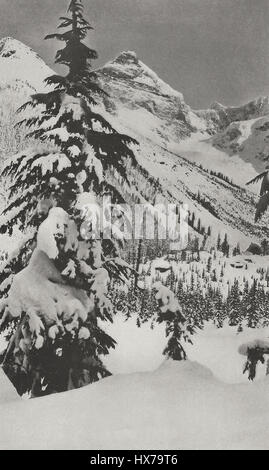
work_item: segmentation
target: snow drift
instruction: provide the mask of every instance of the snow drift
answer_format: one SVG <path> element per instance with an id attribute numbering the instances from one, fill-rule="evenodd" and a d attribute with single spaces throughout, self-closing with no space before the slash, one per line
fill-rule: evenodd
<path id="1" fill-rule="evenodd" d="M 269 406 L 268 381 L 245 385 L 237 385 L 225 384 L 217 380 L 208 369 L 195 362 L 186 361 L 180 362 L 165 361 L 155 372 L 113 376 L 92 385 L 65 393 L 27 401 L 19 400 L 0 405 L 1 426 L 0 431 L 0 449 L 181 449 L 264 449 L 268 448 L 269 432 Z"/>

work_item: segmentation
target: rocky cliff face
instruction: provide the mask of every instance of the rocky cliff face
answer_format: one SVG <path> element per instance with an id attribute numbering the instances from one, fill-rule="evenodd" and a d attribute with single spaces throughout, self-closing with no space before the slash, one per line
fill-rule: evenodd
<path id="1" fill-rule="evenodd" d="M 264 97 L 260 97 L 246 104 L 236 107 L 226 107 L 218 103 L 214 103 L 211 107 L 212 110 L 216 111 L 220 119 L 221 125 L 222 128 L 228 126 L 232 122 L 240 121 L 244 121 L 261 117 L 269 114 L 269 97 L 268 96 Z"/>
<path id="2" fill-rule="evenodd" d="M 136 130 L 145 135 L 149 131 L 154 134 L 156 138 L 165 141 L 172 139 L 176 141 L 190 136 L 193 131 L 207 131 L 207 124 L 206 120 L 203 116 L 199 117 L 185 102 L 182 94 L 172 88 L 162 80 L 149 68 L 141 61 L 140 61 L 135 53 L 129 51 L 121 54 L 114 60 L 106 64 L 103 68 L 98 71 L 99 78 L 104 89 L 109 92 L 110 98 L 106 101 L 106 106 L 109 111 L 114 112 L 124 122 L 131 127 L 136 126 Z"/>

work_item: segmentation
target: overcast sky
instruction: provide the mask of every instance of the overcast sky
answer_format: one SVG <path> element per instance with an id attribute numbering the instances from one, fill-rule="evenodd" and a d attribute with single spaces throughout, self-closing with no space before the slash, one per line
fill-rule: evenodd
<path id="1" fill-rule="evenodd" d="M 97 48 L 99 55 L 98 66 L 125 50 L 135 50 L 141 59 L 171 85 L 183 93 L 188 103 L 194 107 L 206 107 L 214 101 L 219 101 L 225 104 L 238 104 L 260 95 L 269 94 L 269 0 L 84 0 L 85 9 L 95 28 L 90 39 L 92 44 Z M 0 0 L 0 36 L 12 36 L 32 46 L 52 67 L 56 43 L 43 40 L 44 35 L 55 31 L 59 16 L 65 13 L 68 0 Z"/>

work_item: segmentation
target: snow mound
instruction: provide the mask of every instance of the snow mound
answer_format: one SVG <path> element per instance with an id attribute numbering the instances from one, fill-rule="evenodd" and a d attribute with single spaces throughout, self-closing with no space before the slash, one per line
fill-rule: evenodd
<path id="1" fill-rule="evenodd" d="M 210 379 L 216 380 L 213 375 L 212 371 L 206 367 L 195 361 L 184 361 L 180 366 L 184 367 L 184 374 L 182 377 L 184 380 L 186 375 L 191 377 L 194 375 L 199 381 L 204 380 L 212 380 Z M 179 366 L 179 362 L 168 359 L 164 361 L 155 372 L 158 376 L 167 377 L 167 380 L 170 375 L 175 373 L 178 374 Z M 186 381 L 185 384 L 186 386 Z"/>
<path id="2" fill-rule="evenodd" d="M 267 382 L 249 385 L 228 385 L 217 381 L 209 371 L 198 364 L 186 361 L 174 363 L 167 361 L 154 373 L 139 373 L 128 375 L 113 376 L 92 385 L 76 390 L 43 398 L 0 405 L 1 424 L 0 433 L 0 449 L 8 449 L 142 449 L 268 449 L 269 435 L 269 402 Z"/>

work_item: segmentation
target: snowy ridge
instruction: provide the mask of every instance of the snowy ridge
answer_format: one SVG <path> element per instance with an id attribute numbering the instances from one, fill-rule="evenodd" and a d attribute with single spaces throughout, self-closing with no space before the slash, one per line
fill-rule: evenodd
<path id="1" fill-rule="evenodd" d="M 222 127 L 226 126 L 230 123 L 236 121 L 243 121 L 260 117 L 265 116 L 269 114 L 269 96 L 263 96 L 249 102 L 240 106 L 229 107 L 221 105 L 220 103 L 212 103 L 211 109 L 215 110 L 219 115 L 222 121 Z"/>
<path id="2" fill-rule="evenodd" d="M 0 40 L 0 57 L 5 58 L 10 58 L 14 60 L 17 59 L 23 60 L 27 57 L 31 57 L 35 56 L 37 58 L 42 62 L 42 60 L 40 56 L 29 47 L 24 44 L 21 42 L 11 37 L 5 37 Z"/>

